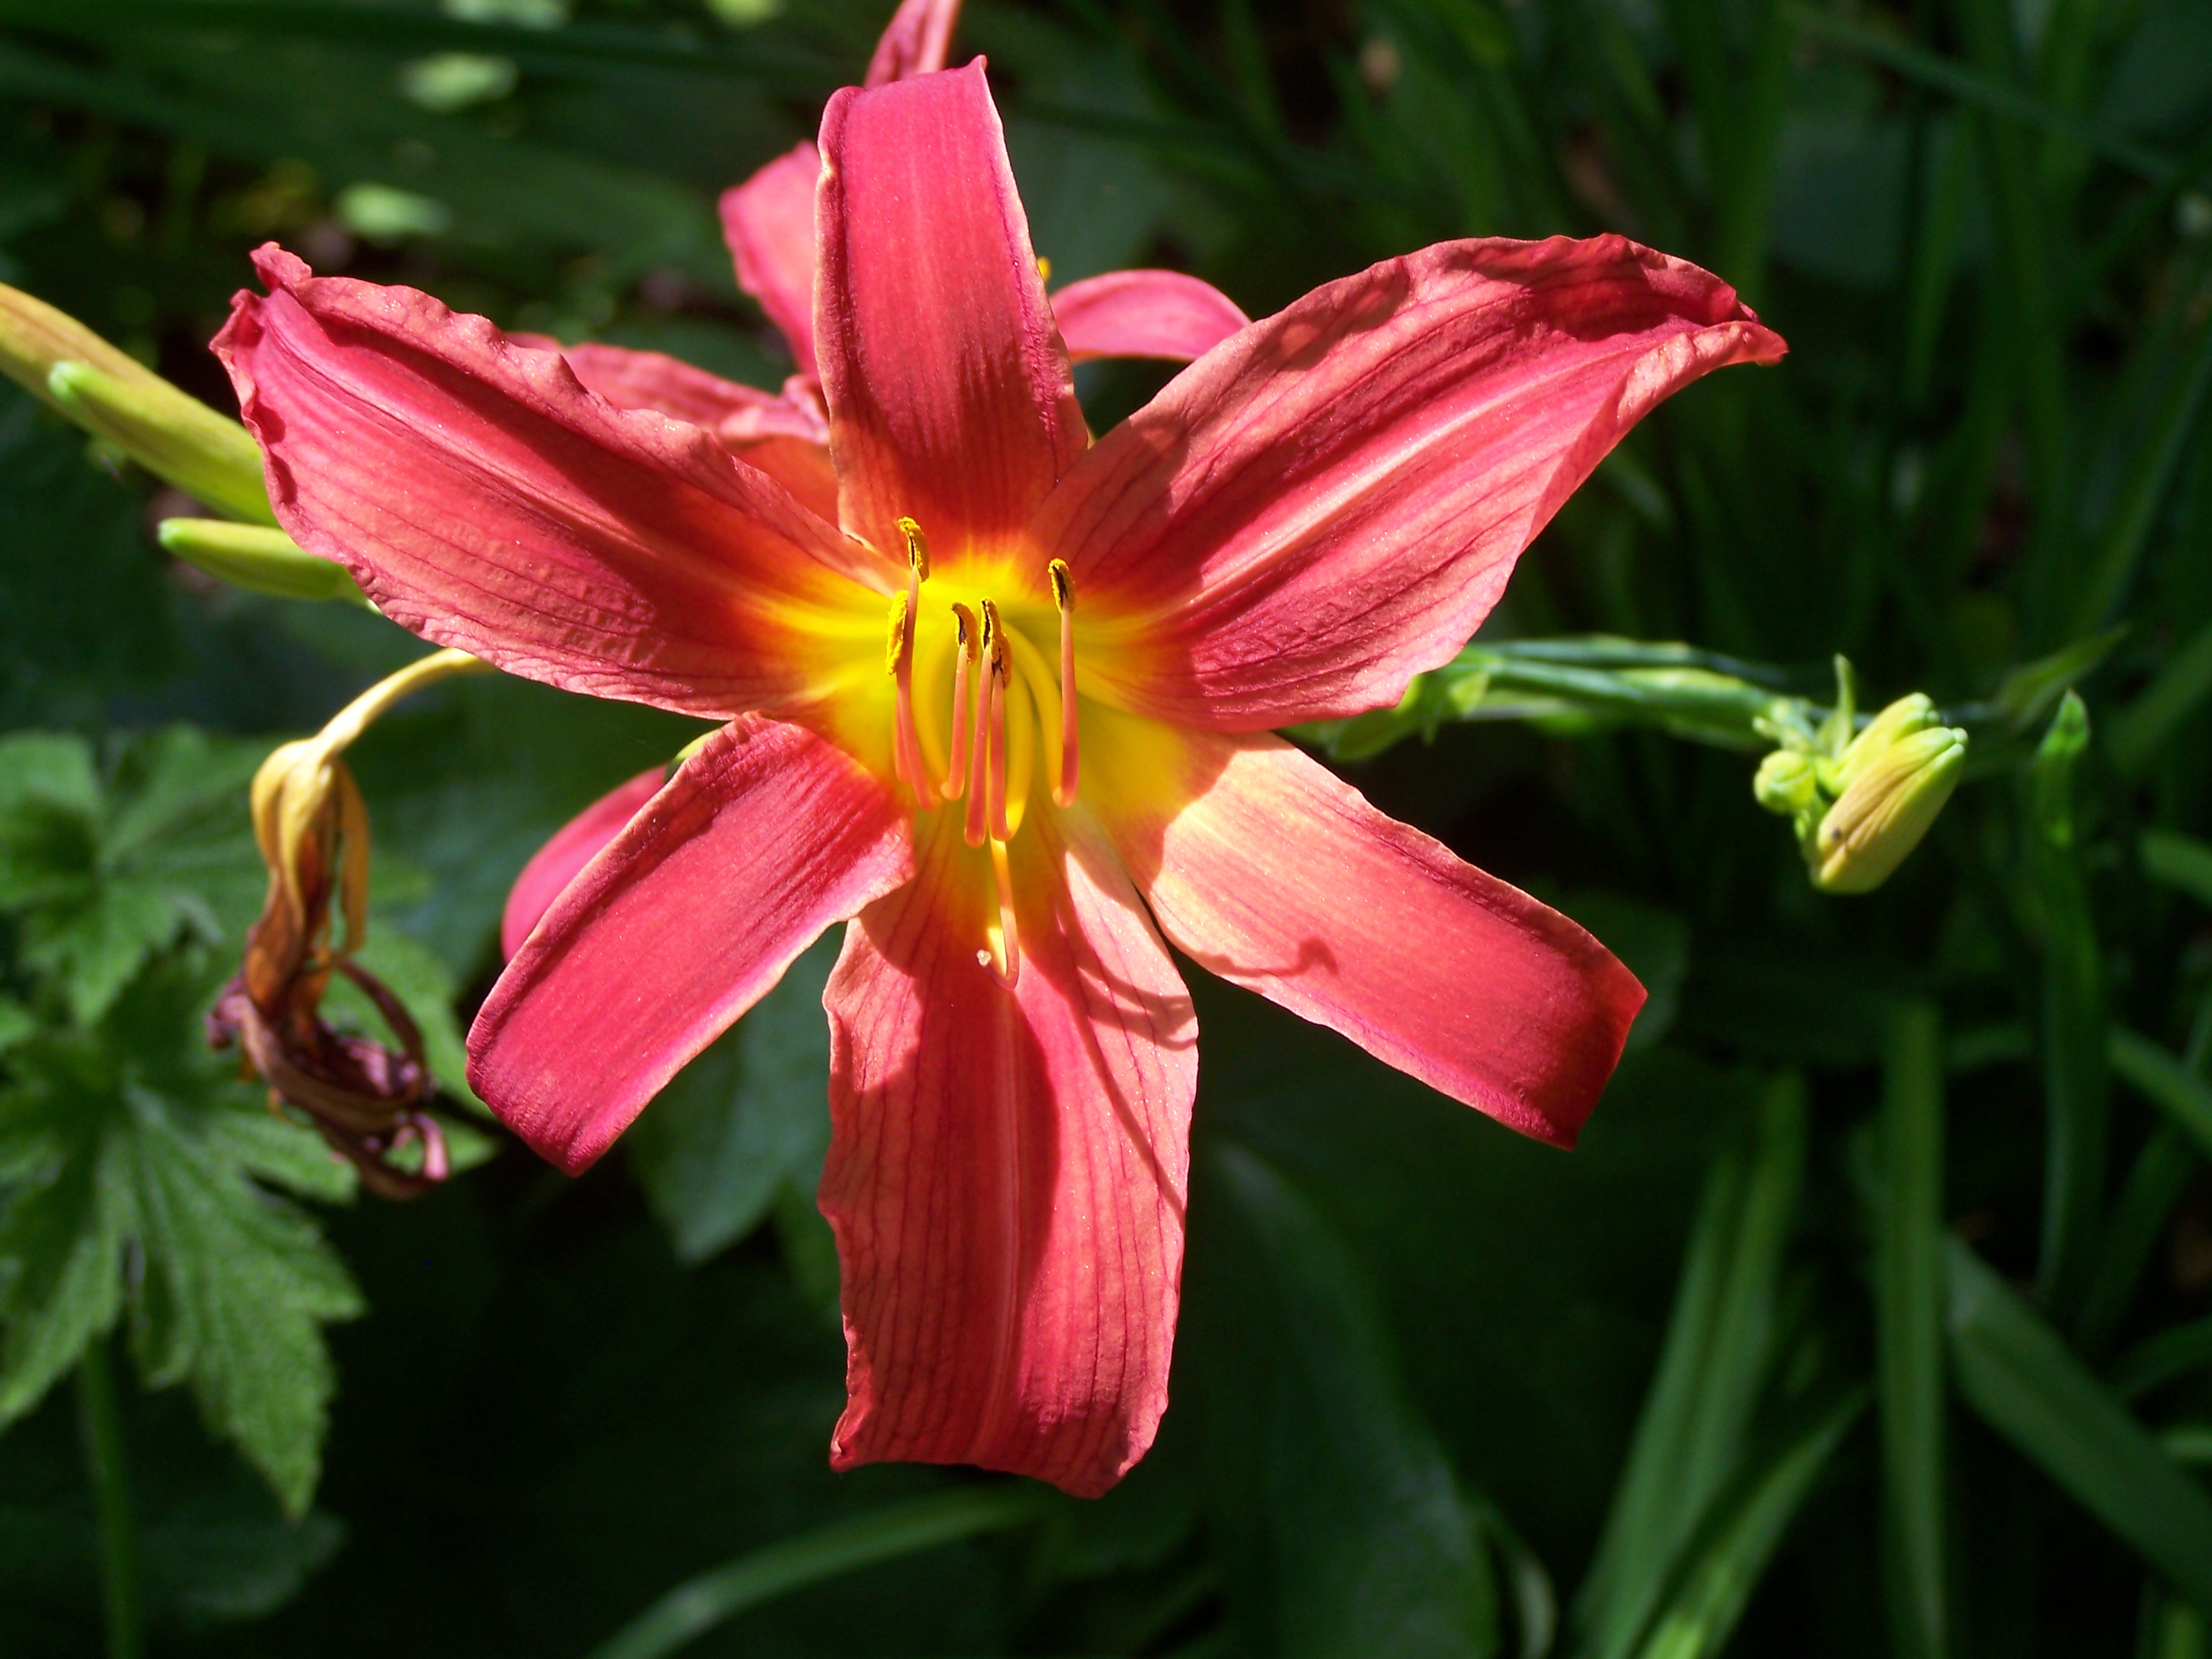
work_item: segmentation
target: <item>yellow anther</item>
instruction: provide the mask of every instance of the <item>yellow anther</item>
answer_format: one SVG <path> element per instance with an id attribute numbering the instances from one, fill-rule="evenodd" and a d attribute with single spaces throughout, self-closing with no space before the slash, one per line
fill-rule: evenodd
<path id="1" fill-rule="evenodd" d="M 957 645 L 966 661 L 972 662 L 979 656 L 976 635 L 977 623 L 975 612 L 963 604 L 955 603 L 951 607 L 956 619 Z"/>
<path id="2" fill-rule="evenodd" d="M 925 536 L 919 524 L 913 518 L 902 516 L 895 522 L 904 541 L 909 569 L 916 579 L 926 580 L 929 574 L 928 550 Z"/>
<path id="3" fill-rule="evenodd" d="M 1066 561 L 1055 558 L 1048 562 L 1048 571 L 1054 601 L 1058 609 L 1064 612 L 1071 609 L 1073 603 L 1072 574 Z"/>
<path id="4" fill-rule="evenodd" d="M 1048 282 L 1051 275 L 1051 263 L 1048 258 L 1042 255 L 1036 255 L 1035 262 L 1041 281 Z"/>
<path id="5" fill-rule="evenodd" d="M 907 595 L 902 592 L 893 595 L 889 613 L 885 646 L 885 672 L 893 675 L 898 672 L 904 656 L 908 640 L 908 605 Z"/>
<path id="6" fill-rule="evenodd" d="M 994 670 L 1002 674 L 1005 671 L 1006 653 L 997 608 L 994 601 L 987 598 L 980 601 L 982 617 L 981 649 Z"/>

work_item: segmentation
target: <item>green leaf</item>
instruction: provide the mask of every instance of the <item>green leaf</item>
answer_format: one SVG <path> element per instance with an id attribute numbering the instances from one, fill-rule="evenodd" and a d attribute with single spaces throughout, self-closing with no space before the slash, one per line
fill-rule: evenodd
<path id="1" fill-rule="evenodd" d="M 2179 1469 L 2154 1440 L 2027 1304 L 1964 1244 L 1953 1240 L 1948 1259 L 1951 1354 L 1963 1395 L 1979 1416 L 2203 1608 L 2212 1609 L 2212 1495 Z"/>
<path id="2" fill-rule="evenodd" d="M 78 1024 L 95 1024 L 151 955 L 188 931 L 207 940 L 240 937 L 264 881 L 247 817 L 246 789 L 260 756 L 258 745 L 211 738 L 187 727 L 143 734 L 119 747 L 103 791 L 88 748 L 76 738 L 31 733 L 0 746 L 0 776 L 15 775 L 0 793 L 0 906 L 22 914 L 21 960 L 57 988 Z"/>
<path id="3" fill-rule="evenodd" d="M 1711 1504 L 1737 1473 L 1749 1447 L 1752 1419 L 1771 1369 L 1778 1285 L 1784 1247 L 1794 1222 L 1805 1153 L 1806 1109 L 1802 1080 L 1784 1073 L 1768 1090 L 1751 1156 L 1729 1153 L 1716 1163 L 1700 1202 L 1662 1354 L 1595 1557 L 1577 1595 L 1571 1615 L 1582 1652 L 1612 1659 L 1633 1650 Z"/>
<path id="4" fill-rule="evenodd" d="M 2115 1027 L 2111 1033 L 2108 1052 L 2112 1071 L 2161 1109 L 2191 1139 L 2203 1154 L 2212 1158 L 2212 1085 L 2164 1047 L 2127 1029 Z"/>
<path id="5" fill-rule="evenodd" d="M 1945 1651 L 1948 1625 L 1944 1536 L 1943 1234 L 1944 1059 L 1940 1017 L 1932 1004 L 1910 1001 L 1893 1011 L 1887 1035 L 1881 1121 L 1881 1176 L 1875 1231 L 1875 1328 L 1884 1481 L 1892 1546 L 1893 1619 L 1904 1652 L 1936 1659 Z"/>
<path id="6" fill-rule="evenodd" d="M 380 980 L 399 999 L 421 1030 L 427 1066 L 438 1086 L 454 1100 L 481 1117 L 491 1115 L 467 1081 L 465 1042 L 454 1011 L 458 987 L 444 962 L 429 947 L 382 919 L 373 917 L 365 943 L 355 958 L 360 966 Z M 333 1024 L 389 1043 L 394 1040 L 368 999 L 341 975 L 333 975 L 325 1012 Z"/>
<path id="7" fill-rule="evenodd" d="M 2212 625 L 2207 625 L 2175 649 L 2147 687 L 2112 720 L 2109 747 L 2115 765 L 2124 775 L 2138 775 L 2178 728 L 2212 692 Z"/>
<path id="8" fill-rule="evenodd" d="M 752 1231 L 767 1215 L 786 1183 L 809 1193 L 817 1182 L 828 1141 L 829 1041 L 821 995 L 842 939 L 841 928 L 824 936 L 791 965 L 780 982 L 730 1031 L 692 1061 L 657 1098 L 627 1136 L 629 1157 L 655 1215 L 668 1232 L 680 1260 L 693 1263 L 707 1260 Z"/>
<path id="9" fill-rule="evenodd" d="M 311 1219 L 264 1194 L 179 1126 L 166 1102 L 137 1092 L 132 1098 L 132 1176 L 149 1267 L 135 1332 L 141 1366 L 151 1387 L 186 1380 L 210 1426 L 233 1440 L 268 1480 L 290 1516 L 304 1514 L 319 1474 L 321 1443 L 335 1377 L 319 1326 L 362 1312 L 359 1292 Z"/>
<path id="10" fill-rule="evenodd" d="M 24 1414 L 75 1364 L 88 1342 L 112 1328 L 122 1304 L 124 1252 L 134 1217 L 126 1155 L 98 1095 L 99 1066 L 80 1042 L 34 1042 L 15 1055 L 15 1081 L 0 1094 L 0 1173 L 12 1182 L 0 1216 L 0 1319 L 7 1328 L 0 1354 L 0 1425 Z"/>
<path id="11" fill-rule="evenodd" d="M 1493 1654 L 1498 1646 L 1498 1599 L 1486 1552 L 1433 1433 L 1403 1390 L 1394 1344 L 1369 1288 L 1336 1234 L 1307 1199 L 1243 1146 L 1215 1143 L 1200 1160 L 1193 1207 L 1211 1229 L 1193 1249 L 1192 1310 L 1183 1339 L 1202 1385 L 1206 1464 L 1217 1495 L 1211 1522 L 1224 1553 L 1232 1620 L 1254 1649 L 1286 1656 L 1384 1653 L 1412 1658 Z"/>
<path id="12" fill-rule="evenodd" d="M 2154 879 L 2191 896 L 2200 903 L 2212 907 L 2212 844 L 2178 831 L 2154 830 L 2144 832 L 2139 848 L 2145 873 Z"/>
<path id="13" fill-rule="evenodd" d="M 1869 1392 L 1863 1387 L 1851 1389 L 1824 1408 L 1812 1413 L 1768 1457 L 1754 1463 L 1714 1511 L 1688 1556 L 1689 1565 L 1639 1650 L 1640 1659 L 1702 1659 L 1724 1647 L 1771 1553 L 1835 1448 L 1865 1408 Z"/>
<path id="14" fill-rule="evenodd" d="M 2090 738 L 2087 711 L 2077 694 L 2069 690 L 2040 745 L 2030 771 L 2029 873 L 2042 931 L 2043 981 L 2041 1045 L 2046 1106 L 2046 1147 L 2039 1284 L 2043 1296 L 2063 1320 L 2072 1320 L 2085 1295 L 2103 1198 L 2109 1125 L 2109 1083 L 2102 959 L 2081 866 L 2075 811 L 2075 770 Z"/>
<path id="15" fill-rule="evenodd" d="M 888 1559 L 1035 1520 L 1045 1494 L 1032 1486 L 1006 1483 L 946 1492 L 890 1507 L 778 1542 L 680 1584 L 590 1652 L 589 1659 L 661 1659 L 738 1613 L 775 1596 Z"/>
<path id="16" fill-rule="evenodd" d="M 360 1312 L 360 1297 L 312 1219 L 254 1184 L 258 1172 L 302 1190 L 335 1194 L 327 1149 L 313 1132 L 269 1115 L 257 1091 L 235 1082 L 234 1061 L 206 1050 L 197 1022 L 211 978 L 204 965 L 173 957 L 136 981 L 94 1032 L 65 1027 L 42 1031 L 9 1056 L 14 1079 L 0 1094 L 0 1180 L 9 1183 L 0 1221 L 0 1316 L 8 1328 L 0 1371 L 0 1419 L 26 1412 L 127 1307 L 142 1374 L 152 1388 L 186 1381 L 210 1429 L 235 1442 L 295 1516 L 313 1491 L 332 1375 L 319 1326 Z"/>
<path id="17" fill-rule="evenodd" d="M 2110 1371 L 2110 1386 L 2121 1399 L 2131 1400 L 2195 1370 L 2212 1367 L 2212 1316 L 2166 1329 L 2142 1340 L 2115 1361 Z"/>

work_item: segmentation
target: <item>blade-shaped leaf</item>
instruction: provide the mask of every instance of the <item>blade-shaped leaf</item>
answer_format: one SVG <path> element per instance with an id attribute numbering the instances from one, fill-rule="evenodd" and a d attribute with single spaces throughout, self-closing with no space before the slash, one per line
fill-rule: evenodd
<path id="1" fill-rule="evenodd" d="M 2212 1496 L 2180 1468 L 2025 1300 L 1963 1243 L 1953 1240 L 1948 1255 L 1949 1348 L 1963 1395 L 1979 1416 L 2201 1607 L 2212 1609 Z"/>
<path id="2" fill-rule="evenodd" d="M 1942 1205 L 1944 1136 L 1943 1049 L 1940 1018 L 1933 1005 L 1911 1001 L 1893 1012 L 1887 1034 L 1881 1122 L 1881 1179 L 1875 1224 L 1875 1279 L 1877 1376 L 1892 1571 L 1893 1616 L 1905 1651 L 1932 1659 L 1945 1652 L 1947 1623 L 1945 1561 Z"/>

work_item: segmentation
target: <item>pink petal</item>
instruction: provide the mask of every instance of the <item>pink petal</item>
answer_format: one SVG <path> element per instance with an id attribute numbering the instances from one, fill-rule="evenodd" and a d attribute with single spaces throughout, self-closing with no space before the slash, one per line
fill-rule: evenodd
<path id="1" fill-rule="evenodd" d="M 1120 357 L 1162 359 L 1188 363 L 1249 324 L 1249 319 L 1227 296 L 1198 278 L 1164 270 L 1132 270 L 1109 273 L 1070 283 L 1050 295 L 1053 313 L 1072 360 Z"/>
<path id="2" fill-rule="evenodd" d="M 970 1463 L 1032 1475 L 1082 1496 L 1103 1492 L 1144 1453 L 1163 1411 L 1178 1297 L 1196 1030 L 1186 990 L 1115 858 L 1088 822 L 1037 811 L 1012 848 L 1023 959 L 1016 990 L 1007 994 L 975 960 L 992 891 L 986 860 L 961 843 L 957 811 L 940 813 L 918 852 L 920 878 L 855 921 L 824 997 L 832 1024 L 832 1141 L 820 1198 L 840 1241 L 849 1401 L 831 1443 L 834 1468 L 890 1459 Z"/>
<path id="3" fill-rule="evenodd" d="M 512 958 L 555 900 L 583 868 L 664 786 L 665 769 L 656 766 L 635 776 L 598 800 L 555 833 L 529 860 L 511 888 L 501 920 L 501 945 L 502 958 Z"/>
<path id="4" fill-rule="evenodd" d="M 782 396 L 724 379 L 665 354 L 594 343 L 564 345 L 548 337 L 516 333 L 507 337 L 511 343 L 560 353 L 585 386 L 623 410 L 650 410 L 715 431 L 726 422 L 739 424 L 750 436 L 805 435 L 826 442 L 826 430 L 816 431 L 807 412 L 793 407 Z"/>
<path id="5" fill-rule="evenodd" d="M 469 1034 L 469 1080 L 506 1123 L 542 1155 L 574 1174 L 591 1165 L 676 1072 L 776 983 L 789 963 L 824 928 L 909 880 L 913 868 L 908 815 L 884 787 L 833 744 L 794 725 L 746 716 L 718 732 L 562 891 L 495 984 Z"/>
<path id="6" fill-rule="evenodd" d="M 902 0 L 876 46 L 866 71 L 865 86 L 872 87 L 943 70 L 946 60 L 951 36 L 960 10 L 960 0 Z"/>
<path id="7" fill-rule="evenodd" d="M 819 696 L 818 644 L 791 619 L 795 611 L 866 604 L 854 580 L 890 581 L 877 557 L 807 512 L 767 477 L 738 463 L 704 431 L 647 411 L 620 411 L 586 391 L 560 357 L 513 345 L 486 319 L 457 315 L 420 292 L 312 275 L 302 263 L 270 245 L 256 256 L 270 295 L 241 294 L 216 344 L 265 456 L 270 494 L 280 523 L 301 545 L 343 564 L 387 617 L 425 636 L 567 689 L 711 715 L 805 706 Z"/>
<path id="8" fill-rule="evenodd" d="M 836 518 L 836 481 L 827 448 L 828 429 L 817 398 L 795 375 L 781 395 L 730 381 L 663 354 L 592 343 L 566 347 L 547 337 L 514 333 L 509 341 L 562 354 L 586 386 L 623 409 L 648 409 L 709 428 L 736 457 L 775 478 L 802 505 L 829 523 Z"/>
<path id="9" fill-rule="evenodd" d="M 894 520 L 910 515 L 942 550 L 1004 549 L 1024 532 L 1039 501 L 1082 453 L 1087 440 L 1066 358 L 1051 319 L 980 59 L 964 69 L 835 94 L 823 118 L 817 342 L 847 527 L 882 547 L 899 546 Z"/>
<path id="10" fill-rule="evenodd" d="M 1095 593 L 1147 641 L 1147 651 L 1094 666 L 1109 698 L 1180 725 L 1243 731 L 1352 714 L 1395 702 L 1408 678 L 1455 653 L 1494 603 L 1521 551 L 1634 422 L 1676 390 L 1719 366 L 1778 359 L 1785 346 L 1713 276 L 1609 235 L 1592 241 L 1443 243 L 1320 289 L 1206 356 L 1091 450 L 1042 511 L 1037 539 L 1071 564 L 1079 604 Z"/>
<path id="11" fill-rule="evenodd" d="M 792 150 L 765 165 L 742 183 L 725 191 L 718 204 L 726 240 L 733 257 L 738 286 L 755 299 L 787 341 L 801 374 L 811 380 L 817 374 L 812 314 L 816 267 L 816 196 L 821 161 L 814 144 L 803 141 Z"/>
<path id="12" fill-rule="evenodd" d="M 1458 859 L 1439 842 L 1382 814 L 1313 760 L 1274 737 L 1152 732 L 1132 741 L 1117 725 L 1121 742 L 1085 748 L 1085 788 L 1166 936 L 1200 965 L 1355 1042 L 1383 1061 L 1540 1140 L 1571 1147 L 1613 1071 L 1644 993 L 1634 977 L 1596 940 L 1570 920 Z"/>

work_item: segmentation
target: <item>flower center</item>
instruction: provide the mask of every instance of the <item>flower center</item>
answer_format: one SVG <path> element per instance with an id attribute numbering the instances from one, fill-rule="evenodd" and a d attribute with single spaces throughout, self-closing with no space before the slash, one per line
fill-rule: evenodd
<path id="1" fill-rule="evenodd" d="M 893 758 L 896 774 L 924 812 L 963 801 L 962 830 L 969 847 L 990 848 L 999 916 L 984 959 L 1009 987 L 1019 971 L 1006 848 L 1024 821 L 1033 781 L 1042 760 L 1056 805 L 1073 805 L 1080 783 L 1072 575 L 1065 562 L 1053 559 L 1047 568 L 1059 635 L 1056 665 L 1029 635 L 1044 621 L 1041 606 L 1031 603 L 1003 605 L 988 592 L 928 602 L 929 558 L 926 538 L 916 521 L 903 517 L 896 522 L 906 544 L 909 582 L 891 601 L 885 643 L 885 669 L 896 684 Z"/>

